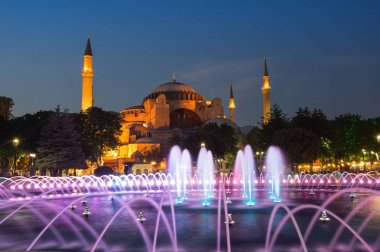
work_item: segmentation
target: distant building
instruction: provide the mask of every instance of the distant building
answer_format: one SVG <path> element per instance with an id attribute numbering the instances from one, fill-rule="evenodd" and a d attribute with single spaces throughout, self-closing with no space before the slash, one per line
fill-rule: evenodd
<path id="1" fill-rule="evenodd" d="M 171 81 L 158 86 L 143 99 L 140 105 L 129 107 L 119 112 L 125 121 L 122 124 L 122 133 L 120 137 L 121 145 L 118 149 L 110 152 L 103 158 L 106 164 L 119 169 L 119 172 L 123 172 L 121 167 L 127 162 L 135 161 L 145 153 L 155 151 L 159 151 L 163 153 L 168 153 L 168 140 L 175 135 L 182 136 L 186 136 L 196 128 L 204 124 L 213 122 L 219 125 L 224 123 L 233 127 L 239 132 L 241 132 L 238 126 L 234 123 L 235 119 L 235 103 L 232 86 L 230 88 L 229 106 L 228 107 L 230 114 L 229 119 L 226 118 L 221 99 L 217 97 L 209 100 L 197 92 L 189 85 L 177 81 L 173 73 Z M 90 39 L 88 38 L 84 55 L 84 60 L 82 72 L 82 111 L 83 111 L 93 106 L 93 80 L 94 72 L 92 66 L 93 57 Z M 267 123 L 270 115 L 270 86 L 267 65 L 265 59 L 264 66 L 264 72 L 262 89 L 263 97 L 263 113 L 264 123 Z M 153 169 L 160 170 L 160 167 L 165 166 L 164 162 L 160 164 L 154 164 Z M 141 163 L 147 160 L 137 160 Z"/>

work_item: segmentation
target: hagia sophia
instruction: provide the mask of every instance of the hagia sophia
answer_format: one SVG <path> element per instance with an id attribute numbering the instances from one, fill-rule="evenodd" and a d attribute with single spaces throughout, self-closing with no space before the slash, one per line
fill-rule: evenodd
<path id="1" fill-rule="evenodd" d="M 104 158 L 104 163 L 119 170 L 125 162 L 133 161 L 136 154 L 155 149 L 165 154 L 168 150 L 168 140 L 175 135 L 184 136 L 193 131 L 198 127 L 210 122 L 214 122 L 219 125 L 225 123 L 231 126 L 237 130 L 239 129 L 235 122 L 235 104 L 232 86 L 230 87 L 229 108 L 229 119 L 225 114 L 221 98 L 217 97 L 209 100 L 200 94 L 191 86 L 177 81 L 174 72 L 172 78 L 169 82 L 159 85 L 142 99 L 141 104 L 123 109 L 119 112 L 124 120 L 122 124 L 122 133 L 120 137 L 121 144 L 119 148 L 107 154 Z M 92 66 L 92 61 L 93 57 L 90 38 L 88 38 L 84 54 L 84 59 L 82 73 L 82 112 L 93 106 L 93 83 L 94 72 Z M 264 64 L 264 69 L 262 90 L 263 96 L 263 122 L 267 123 L 270 110 L 270 86 L 267 65 L 265 59 Z M 165 163 L 161 164 L 153 164 L 155 165 L 144 172 L 165 169 Z"/>

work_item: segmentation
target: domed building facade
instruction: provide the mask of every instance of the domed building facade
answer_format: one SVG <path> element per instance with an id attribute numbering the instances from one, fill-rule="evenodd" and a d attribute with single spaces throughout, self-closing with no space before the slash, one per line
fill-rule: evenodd
<path id="1" fill-rule="evenodd" d="M 142 153 L 154 149 L 159 150 L 165 153 L 168 151 L 168 140 L 175 135 L 187 135 L 187 134 L 211 119 L 222 118 L 225 116 L 220 97 L 211 100 L 207 100 L 189 85 L 178 82 L 173 78 L 170 82 L 162 84 L 157 87 L 143 99 L 142 105 L 134 106 L 125 109 L 120 112 L 124 120 L 122 126 L 121 145 L 117 153 L 118 160 L 128 161 L 132 159 L 135 152 Z M 109 158 L 105 157 L 105 161 L 111 161 L 113 156 L 109 154 Z"/>
<path id="2" fill-rule="evenodd" d="M 157 87 L 143 99 L 141 105 L 133 106 L 120 111 L 123 118 L 122 129 L 122 133 L 120 139 L 121 144 L 118 149 L 110 152 L 103 158 L 105 164 L 111 166 L 121 172 L 123 163 L 133 161 L 134 156 L 143 156 L 142 154 L 151 151 L 166 153 L 168 152 L 168 142 L 170 138 L 176 135 L 185 136 L 191 132 L 196 128 L 206 123 L 226 124 L 232 127 L 240 133 L 243 133 L 235 123 L 235 105 L 232 86 L 230 88 L 229 107 L 229 119 L 226 118 L 221 102 L 221 98 L 215 98 L 211 100 L 207 100 L 189 85 L 183 83 L 177 82 L 173 73 L 173 77 L 170 82 L 162 84 Z M 93 106 L 93 83 L 94 71 L 92 66 L 93 54 L 89 37 L 88 39 L 83 57 L 82 80 L 82 112 Z M 270 117 L 270 96 L 271 86 L 269 80 L 267 65 L 265 59 L 262 90 L 263 96 L 263 123 L 267 123 Z"/>

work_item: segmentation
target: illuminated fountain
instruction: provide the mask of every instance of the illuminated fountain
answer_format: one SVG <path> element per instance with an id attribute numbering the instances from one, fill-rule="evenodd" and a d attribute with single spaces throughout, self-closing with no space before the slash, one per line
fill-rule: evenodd
<path id="1" fill-rule="evenodd" d="M 202 147 L 198 155 L 195 174 L 192 173 L 192 162 L 188 151 L 175 147 L 171 150 L 168 162 L 170 173 L 113 176 L 53 177 L 30 177 L 0 178 L 0 250 L 51 250 L 122 251 L 133 247 L 137 251 L 215 251 L 230 251 L 234 250 L 255 251 L 295 251 L 304 250 L 377 251 L 380 243 L 378 200 L 380 196 L 380 176 L 376 173 L 353 174 L 349 173 L 313 174 L 284 175 L 284 158 L 278 148 L 272 147 L 266 152 L 266 174 L 255 174 L 255 165 L 251 148 L 247 146 L 236 157 L 234 174 L 214 176 L 214 162 L 211 152 Z M 268 201 L 268 191 L 276 203 Z M 309 191 L 316 192 L 313 197 L 308 196 Z M 212 196 L 219 200 L 211 201 Z M 246 206 L 255 204 L 255 208 Z M 286 241 L 281 237 L 285 233 Z M 200 206 L 200 202 L 208 208 Z"/>
<path id="2" fill-rule="evenodd" d="M 241 150 L 238 151 L 234 167 L 234 177 L 237 181 L 241 183 L 243 189 L 243 193 L 242 197 L 246 200 L 246 205 L 254 205 L 255 203 L 254 193 L 253 191 L 255 187 L 254 181 L 256 180 L 255 175 L 255 163 L 253 157 L 253 152 L 250 146 L 248 145 L 244 148 L 244 152 Z"/>
<path id="3" fill-rule="evenodd" d="M 270 198 L 275 202 L 280 202 L 280 191 L 281 175 L 285 164 L 281 150 L 277 147 L 271 146 L 268 150 L 267 152 L 265 164 L 268 171 L 269 181 L 269 190 Z"/>
<path id="4" fill-rule="evenodd" d="M 214 170 L 214 162 L 212 153 L 209 151 L 204 147 L 202 147 L 199 152 L 197 162 L 197 172 L 198 184 L 202 184 L 203 193 L 203 197 L 202 206 L 206 206 L 210 205 L 210 201 L 214 196 L 213 194 L 215 177 Z"/>
<path id="5" fill-rule="evenodd" d="M 187 196 L 186 194 L 188 181 L 188 177 L 191 177 L 191 172 L 192 164 L 191 157 L 189 151 L 185 149 L 185 150 L 181 151 L 180 147 L 174 146 L 171 150 L 169 155 L 168 164 L 169 172 L 174 175 L 175 179 L 175 183 L 177 196 L 177 204 L 181 204 L 185 200 Z"/>

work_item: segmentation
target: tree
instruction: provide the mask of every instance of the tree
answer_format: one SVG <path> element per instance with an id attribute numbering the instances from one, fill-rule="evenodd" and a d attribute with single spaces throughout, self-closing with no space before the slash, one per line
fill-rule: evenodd
<path id="1" fill-rule="evenodd" d="M 76 124 L 81 136 L 82 144 L 86 157 L 86 158 L 92 162 L 96 162 L 99 167 L 103 164 L 102 157 L 105 153 L 112 150 L 117 148 L 120 145 L 119 138 L 122 132 L 121 129 L 122 118 L 120 114 L 116 112 L 105 111 L 100 108 L 96 107 L 92 107 L 77 115 Z"/>
<path id="2" fill-rule="evenodd" d="M 186 139 L 184 143 L 184 147 L 188 149 L 192 153 L 193 157 L 197 157 L 201 144 L 201 143 L 205 143 L 207 149 L 211 150 L 214 156 L 217 157 L 224 158 L 226 154 L 230 153 L 232 154 L 236 154 L 239 141 L 239 137 L 236 132 L 234 128 L 226 124 L 222 124 L 219 126 L 215 123 L 209 123 L 204 125 L 189 135 Z"/>
<path id="3" fill-rule="evenodd" d="M 361 123 L 361 118 L 359 115 L 345 114 L 337 117 L 332 121 L 333 133 L 332 143 L 331 145 L 336 158 L 341 159 L 354 160 L 361 152 L 362 147 L 359 138 L 359 134 Z"/>
<path id="4" fill-rule="evenodd" d="M 146 163 L 150 163 L 153 161 L 157 163 L 158 165 L 163 159 L 163 158 L 162 154 L 159 149 L 155 148 L 152 149 L 144 148 L 141 153 L 142 155 L 143 161 L 144 159 Z"/>
<path id="5" fill-rule="evenodd" d="M 8 97 L 2 96 L 0 96 L 0 117 L 4 118 L 3 119 L 8 121 L 9 120 L 12 118 L 12 108 L 14 104 L 14 103 L 13 99 Z"/>
<path id="6" fill-rule="evenodd" d="M 39 138 L 41 134 L 42 128 L 48 123 L 50 118 L 54 112 L 52 111 L 40 111 L 33 114 L 26 114 L 22 116 L 14 118 L 10 121 L 10 126 L 12 134 L 10 134 L 19 138 L 22 144 L 22 148 L 27 152 L 37 152 Z"/>
<path id="7" fill-rule="evenodd" d="M 318 158 L 321 149 L 320 142 L 317 136 L 312 132 L 308 130 L 301 128 L 288 128 L 276 132 L 273 138 L 273 144 L 281 147 L 287 156 L 291 163 L 297 165 L 301 163 L 310 163 Z"/>
<path id="8" fill-rule="evenodd" d="M 100 177 L 104 175 L 110 175 L 114 174 L 112 168 L 108 166 L 101 166 L 96 169 L 95 168 L 94 174 L 95 176 Z"/>
<path id="9" fill-rule="evenodd" d="M 84 154 L 82 150 L 78 132 L 76 130 L 71 115 L 66 112 L 68 111 L 61 112 L 59 106 L 51 116 L 47 124 L 43 127 L 39 141 L 38 158 L 37 162 L 41 170 L 42 169 L 49 169 L 52 176 L 62 175 L 62 170 L 69 168 L 85 168 L 86 166 Z"/>
<path id="10" fill-rule="evenodd" d="M 264 124 L 262 122 L 262 129 L 261 144 L 263 148 L 263 149 L 267 149 L 272 143 L 273 137 L 277 130 L 278 131 L 287 128 L 289 125 L 289 120 L 286 115 L 282 112 L 281 108 L 276 104 L 273 104 L 275 105 L 271 108 L 270 117 L 268 123 Z"/>

